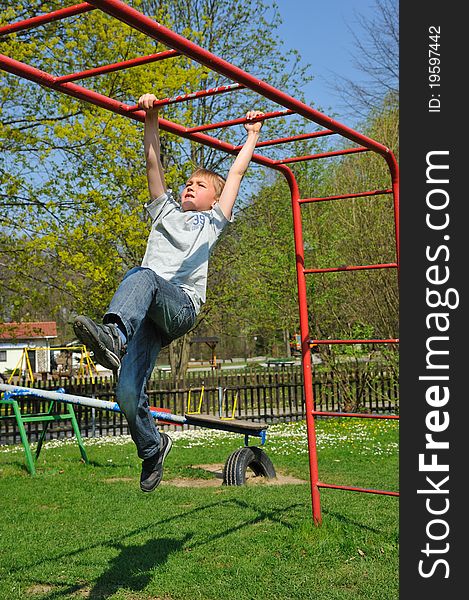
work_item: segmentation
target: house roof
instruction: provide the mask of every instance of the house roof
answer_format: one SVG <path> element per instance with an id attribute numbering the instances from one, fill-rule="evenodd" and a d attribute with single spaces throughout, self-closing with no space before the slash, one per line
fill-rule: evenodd
<path id="1" fill-rule="evenodd" d="M 17 323 L 13 322 L 7 323 L 0 323 L 0 340 L 15 340 L 36 339 L 53 338 L 57 337 L 57 326 L 55 321 L 51 321 L 49 322 L 29 322 Z"/>

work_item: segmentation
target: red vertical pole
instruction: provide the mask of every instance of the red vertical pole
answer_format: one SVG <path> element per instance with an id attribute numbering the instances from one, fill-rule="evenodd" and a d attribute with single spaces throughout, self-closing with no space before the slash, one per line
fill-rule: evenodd
<path id="1" fill-rule="evenodd" d="M 285 168 L 284 173 L 290 186 L 293 216 L 294 241 L 295 247 L 297 278 L 299 307 L 300 329 L 302 348 L 303 383 L 305 395 L 305 400 L 309 461 L 313 520 L 318 526 L 322 521 L 320 500 L 318 467 L 315 422 L 313 414 L 314 406 L 312 367 L 310 344 L 306 282 L 304 270 L 305 263 L 304 258 L 304 249 L 302 229 L 301 206 L 299 202 L 300 197 L 298 185 L 294 175 L 289 168 Z"/>
<path id="2" fill-rule="evenodd" d="M 385 156 L 390 172 L 392 184 L 394 215 L 395 233 L 396 255 L 396 259 L 398 271 L 399 276 L 400 258 L 400 243 L 399 214 L 399 185 L 400 181 L 399 174 L 399 168 L 395 157 L 393 153 L 389 151 Z"/>

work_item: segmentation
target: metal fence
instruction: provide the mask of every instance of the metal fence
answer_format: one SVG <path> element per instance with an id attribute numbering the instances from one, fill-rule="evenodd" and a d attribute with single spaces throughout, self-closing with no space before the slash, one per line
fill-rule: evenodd
<path id="1" fill-rule="evenodd" d="M 168 373 L 156 371 L 149 383 L 147 390 L 150 406 L 171 410 L 175 414 L 183 414 L 189 411 L 270 423 L 303 420 L 305 416 L 304 389 L 301 367 L 294 365 L 282 365 L 269 369 L 248 369 L 201 371 L 188 372 L 183 386 L 174 386 Z M 313 390 L 317 410 L 351 412 L 397 413 L 399 409 L 398 380 L 383 367 L 363 370 L 357 369 L 339 377 L 332 372 L 315 372 Z M 122 414 L 98 410 L 88 407 L 76 406 L 75 411 L 82 435 L 86 437 L 127 434 L 128 430 L 126 419 Z M 18 385 L 50 390 L 64 388 L 66 393 L 115 401 L 115 381 L 111 378 L 96 379 L 92 381 L 88 378 L 71 378 L 53 382 L 18 382 Z M 0 444 L 15 444 L 21 442 L 15 418 L 9 406 L 0 404 L 0 415 L 7 418 L 0 419 Z M 18 398 L 22 413 L 32 414 L 46 412 L 49 407 L 49 401 L 37 398 Z M 48 428 L 46 439 L 69 437 L 73 434 L 71 424 L 62 421 L 59 426 L 54 425 Z M 37 440 L 44 426 L 41 422 L 25 423 L 29 439 L 32 443 Z M 65 412 L 66 406 L 57 402 L 55 413 Z M 162 429 L 174 429 L 174 425 L 161 424 Z"/>

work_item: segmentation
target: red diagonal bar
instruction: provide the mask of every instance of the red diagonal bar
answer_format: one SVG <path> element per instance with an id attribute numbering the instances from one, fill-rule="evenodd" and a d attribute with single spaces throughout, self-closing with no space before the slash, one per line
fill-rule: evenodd
<path id="1" fill-rule="evenodd" d="M 328 484 L 321 482 L 317 482 L 317 486 L 320 488 L 338 489 L 348 491 L 363 492 L 367 493 L 384 495 L 395 496 L 400 496 L 399 492 L 395 492 L 383 490 L 371 489 L 339 485 Z"/>
<path id="2" fill-rule="evenodd" d="M 370 148 L 362 147 L 356 148 L 350 148 L 342 150 L 333 151 L 311 155 L 301 156 L 288 158 L 276 161 L 277 164 L 285 164 L 318 159 L 344 155 L 364 152 L 368 152 Z"/>
<path id="3" fill-rule="evenodd" d="M 397 263 L 384 263 L 382 264 L 367 265 L 353 266 L 345 266 L 330 268 L 304 269 L 304 274 L 317 273 L 331 272 L 352 271 L 373 269 L 393 268 L 397 268 Z"/>
<path id="4" fill-rule="evenodd" d="M 265 120 L 289 115 L 294 114 L 294 111 L 286 110 L 284 111 L 276 111 L 265 114 L 254 119 L 249 121 L 245 118 L 240 118 L 209 124 L 204 125 L 191 128 L 187 128 L 189 132 L 194 133 L 205 131 L 232 126 L 249 122 L 263 121 Z"/>
<path id="5" fill-rule="evenodd" d="M 0 35 L 13 33 L 14 32 L 25 30 L 36 27 L 43 24 L 63 19 L 72 16 L 88 12 L 97 8 L 86 2 L 61 9 L 14 23 L 0 27 Z"/>
<path id="6" fill-rule="evenodd" d="M 185 101 L 229 92 L 246 88 L 243 85 L 235 83 L 236 84 L 231 84 L 208 89 L 176 96 L 155 101 L 153 105 L 155 107 L 162 106 Z M 139 110 L 138 104 L 130 107 L 131 111 Z M 192 127 L 190 131 L 194 132 Z"/>
<path id="7" fill-rule="evenodd" d="M 0 67 L 6 71 L 24 78 L 49 88 L 59 91 L 76 98 L 83 100 L 125 116 L 129 116 L 129 107 L 124 103 L 114 100 L 103 95 L 70 82 L 66 83 L 57 82 L 57 78 L 45 72 L 4 55 L 0 55 Z M 134 117 L 138 120 L 143 120 L 139 117 Z"/>
<path id="8" fill-rule="evenodd" d="M 158 53 L 136 58 L 121 62 L 105 65 L 95 68 L 54 78 L 57 83 L 64 83 L 87 78 L 107 73 L 121 70 L 173 57 L 179 56 L 181 54 L 174 50 L 167 50 Z"/>
<path id="9" fill-rule="evenodd" d="M 326 197 L 317 197 L 302 199 L 298 200 L 300 204 L 316 202 L 328 201 L 342 199 L 347 199 L 354 198 L 371 196 L 387 194 L 392 194 L 392 188 L 388 188 L 386 189 L 378 190 L 374 190 L 365 192 L 346 194 L 332 196 Z"/>
<path id="10" fill-rule="evenodd" d="M 47 87 L 119 114 L 141 122 L 145 121 L 145 111 L 131 111 L 130 106 L 78 85 L 71 82 L 65 83 L 57 83 L 57 78 L 45 72 L 4 55 L 0 55 L 0 67 L 6 71 Z M 233 155 L 239 153 L 233 145 L 202 133 L 193 133 L 183 126 L 160 117 L 159 121 L 161 129 L 180 136 L 226 152 Z M 293 176 L 287 167 L 278 166 L 269 158 L 254 154 L 252 158 L 253 162 L 284 172 L 287 177 Z"/>

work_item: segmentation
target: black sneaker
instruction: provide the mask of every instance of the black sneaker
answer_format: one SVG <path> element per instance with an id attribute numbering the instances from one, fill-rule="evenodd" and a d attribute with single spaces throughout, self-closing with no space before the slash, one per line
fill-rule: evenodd
<path id="1" fill-rule="evenodd" d="M 74 321 L 73 326 L 75 333 L 80 340 L 88 348 L 93 351 L 94 355 L 95 361 L 104 367 L 117 372 L 120 368 L 121 360 L 126 351 L 126 347 L 121 337 L 117 325 L 113 324 L 103 325 L 96 324 L 93 320 L 85 316 L 78 316 Z"/>
<path id="2" fill-rule="evenodd" d="M 151 492 L 160 484 L 163 474 L 163 464 L 165 459 L 172 447 L 172 440 L 167 434 L 160 432 L 161 439 L 159 452 L 155 455 L 147 459 L 143 460 L 140 481 L 140 487 L 143 492 Z"/>

